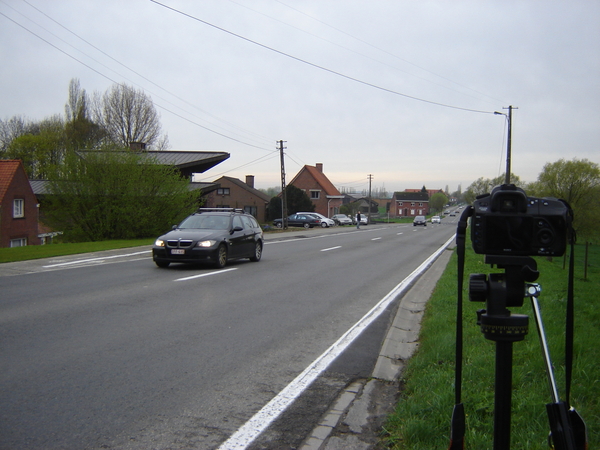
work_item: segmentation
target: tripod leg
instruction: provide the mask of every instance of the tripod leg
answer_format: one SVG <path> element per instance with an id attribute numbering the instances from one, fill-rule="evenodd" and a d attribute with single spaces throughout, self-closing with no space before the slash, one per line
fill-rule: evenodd
<path id="1" fill-rule="evenodd" d="M 513 342 L 509 341 L 496 341 L 496 367 L 495 390 L 494 434 L 494 450 L 510 450 L 511 409 L 512 387 L 512 370 L 513 348 Z"/>

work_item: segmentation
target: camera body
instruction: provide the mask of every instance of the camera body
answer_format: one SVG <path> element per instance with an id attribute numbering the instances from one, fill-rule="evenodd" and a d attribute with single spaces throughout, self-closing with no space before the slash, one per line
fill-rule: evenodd
<path id="1" fill-rule="evenodd" d="M 568 210 L 565 204 L 557 199 L 528 197 L 524 190 L 511 184 L 505 184 L 492 189 L 491 193 L 477 197 L 473 204 L 473 215 L 471 223 L 471 238 L 474 251 L 479 254 L 494 255 L 537 256 L 562 256 L 566 249 L 567 227 L 567 218 Z"/>

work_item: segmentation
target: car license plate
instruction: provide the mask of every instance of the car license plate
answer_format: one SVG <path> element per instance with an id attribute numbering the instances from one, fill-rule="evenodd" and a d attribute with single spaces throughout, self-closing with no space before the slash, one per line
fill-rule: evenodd
<path id="1" fill-rule="evenodd" d="M 185 254 L 185 250 L 183 249 L 172 249 L 171 252 L 171 254 L 176 255 L 181 255 Z"/>

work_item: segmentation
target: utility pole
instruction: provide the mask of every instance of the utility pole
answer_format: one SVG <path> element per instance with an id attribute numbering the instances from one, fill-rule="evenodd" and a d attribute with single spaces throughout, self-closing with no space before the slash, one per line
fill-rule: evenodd
<path id="1" fill-rule="evenodd" d="M 371 221 L 371 198 L 372 194 L 370 193 L 372 192 L 371 190 L 373 175 L 371 174 L 368 175 L 369 185 L 368 204 L 368 222 L 370 225 Z"/>
<path id="2" fill-rule="evenodd" d="M 283 146 L 285 141 L 281 140 L 279 142 L 278 140 L 280 153 L 281 173 L 281 184 L 282 194 L 281 198 L 282 204 L 282 228 L 287 230 L 287 209 L 286 186 L 285 176 L 284 159 L 284 154 L 283 150 L 287 148 Z"/>

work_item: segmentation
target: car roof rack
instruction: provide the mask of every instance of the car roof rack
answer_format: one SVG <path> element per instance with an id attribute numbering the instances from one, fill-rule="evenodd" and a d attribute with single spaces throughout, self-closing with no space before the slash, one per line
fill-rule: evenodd
<path id="1" fill-rule="evenodd" d="M 245 213 L 244 209 L 238 208 L 222 208 L 214 207 L 212 208 L 198 208 L 197 213 L 210 212 L 230 212 Z"/>

